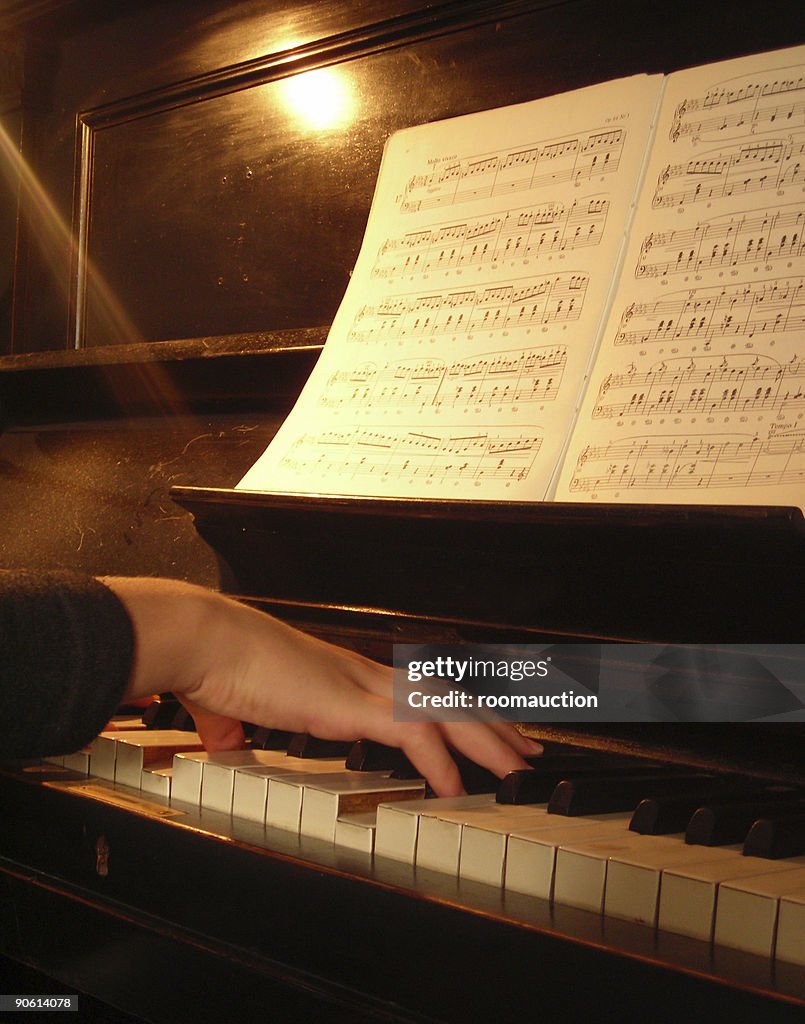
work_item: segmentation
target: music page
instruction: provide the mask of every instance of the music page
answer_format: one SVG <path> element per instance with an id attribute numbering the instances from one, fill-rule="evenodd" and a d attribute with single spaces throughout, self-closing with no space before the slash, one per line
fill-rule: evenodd
<path id="1" fill-rule="evenodd" d="M 662 88 L 662 77 L 637 76 L 546 99 L 406 129 L 393 135 L 387 144 L 366 233 L 352 279 L 318 363 L 295 408 L 268 449 L 238 485 L 243 490 L 530 501 L 544 498 L 578 406 L 581 388 L 601 332 Z"/>
<path id="2" fill-rule="evenodd" d="M 654 143 L 617 295 L 555 497 L 568 500 L 805 505 L 805 92 L 805 47 L 692 69 L 669 77 Z"/>

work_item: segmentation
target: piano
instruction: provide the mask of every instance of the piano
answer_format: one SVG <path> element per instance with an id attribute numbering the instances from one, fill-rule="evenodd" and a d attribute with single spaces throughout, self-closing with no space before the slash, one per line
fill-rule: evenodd
<path id="1" fill-rule="evenodd" d="M 243 494 L 232 488 L 273 436 L 315 362 L 358 249 L 384 139 L 402 125 L 541 96 L 631 73 L 663 71 L 803 41 L 802 14 L 786 2 L 730 9 L 683 0 L 666 9 L 629 0 L 475 0 L 469 3 L 243 3 L 127 0 L 110 11 L 91 0 L 17 1 L 0 14 L 4 151 L 17 205 L 2 224 L 4 290 L 0 366 L 0 550 L 4 567 L 174 576 L 222 589 L 318 635 L 387 661 L 396 642 L 800 642 L 802 620 L 803 521 L 799 510 L 765 507 L 509 505 Z M 403 1021 L 514 1019 L 536 1012 L 561 1022 L 587 1015 L 670 1022 L 695 1009 L 696 1019 L 799 1020 L 805 1001 L 803 965 L 537 895 L 357 849 L 82 773 L 77 763 L 7 763 L 0 772 L 0 989 L 12 993 L 32 969 L 43 986 L 78 991 L 121 1013 L 153 1022 L 216 1021 L 260 1013 L 284 1019 Z M 801 725 L 523 725 L 555 752 L 573 751 L 763 786 L 805 786 Z M 343 69 L 364 106 L 349 125 L 313 128 L 286 107 L 288 82 L 332 67 Z"/>

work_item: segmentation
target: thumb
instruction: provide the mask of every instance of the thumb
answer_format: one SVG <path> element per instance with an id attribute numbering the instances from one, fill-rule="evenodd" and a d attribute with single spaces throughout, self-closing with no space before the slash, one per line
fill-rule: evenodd
<path id="1" fill-rule="evenodd" d="M 206 750 L 210 752 L 241 749 L 246 745 L 241 721 L 231 718 L 209 711 L 186 699 L 180 698 L 184 706 L 192 716 L 198 733 Z"/>

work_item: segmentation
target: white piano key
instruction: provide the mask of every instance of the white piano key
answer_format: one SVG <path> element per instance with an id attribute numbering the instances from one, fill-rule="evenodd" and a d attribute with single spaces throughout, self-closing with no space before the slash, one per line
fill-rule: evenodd
<path id="1" fill-rule="evenodd" d="M 119 734 L 115 731 L 100 733 L 90 744 L 90 774 L 95 777 L 113 781 L 115 776 L 116 747 Z"/>
<path id="2" fill-rule="evenodd" d="M 334 771 L 334 759 L 287 759 L 291 762 L 295 761 L 302 767 L 298 768 L 293 764 L 275 769 L 269 769 L 265 822 L 267 826 L 284 830 L 299 832 L 301 823 L 302 804 L 305 782 L 314 782 L 318 776 L 330 775 L 334 778 L 340 775 L 349 775 L 354 774 L 345 770 L 340 773 Z M 341 763 L 336 759 L 335 764 Z M 359 775 L 365 773 L 353 773 Z"/>
<path id="3" fill-rule="evenodd" d="M 415 864 L 420 820 L 420 816 L 475 806 L 489 802 L 489 794 L 467 796 L 409 800 L 379 805 L 377 815 L 377 827 L 375 839 L 375 854 L 414 865 Z"/>
<path id="4" fill-rule="evenodd" d="M 374 843 L 376 827 L 377 815 L 376 811 L 362 812 L 340 816 L 336 821 L 335 830 L 335 845 L 371 854 L 374 850 Z"/>
<path id="5" fill-rule="evenodd" d="M 644 842 L 637 842 L 624 851 L 615 851 L 609 859 L 607 871 L 604 914 L 653 926 L 658 922 L 661 887 L 667 870 L 677 867 L 681 870 L 711 864 L 720 866 L 722 871 L 727 872 L 730 864 L 734 865 L 742 859 L 741 847 L 709 847 L 687 845 L 682 835 L 675 837 L 668 836 L 662 837 L 646 835 L 638 837 Z"/>
<path id="6" fill-rule="evenodd" d="M 517 827 L 524 828 L 542 821 L 547 815 L 546 807 L 499 805 L 491 795 L 485 802 L 426 815 L 421 821 L 416 856 L 416 866 L 459 876 L 466 827 L 470 824 L 483 825 L 498 825 L 500 831 L 505 832 Z"/>
<path id="7" fill-rule="evenodd" d="M 746 878 L 728 880 L 720 885 L 718 893 L 714 939 L 717 945 L 726 946 L 767 957 L 773 957 L 779 907 L 781 898 L 805 887 L 805 868 L 800 867 Z"/>
<path id="8" fill-rule="evenodd" d="M 116 742 L 115 761 L 115 782 L 135 788 L 140 788 L 142 771 L 145 766 L 152 763 L 165 760 L 180 752 L 200 750 L 203 746 L 201 739 L 196 733 L 173 730 L 146 730 L 133 733 L 123 733 Z"/>
<path id="9" fill-rule="evenodd" d="M 598 816 L 594 819 L 581 817 L 575 818 L 552 816 L 560 824 L 534 830 L 517 830 L 510 834 L 507 846 L 504 886 L 507 890 L 522 893 L 546 900 L 552 900 L 557 853 L 561 845 L 571 841 L 573 837 L 577 840 L 603 837 L 609 835 L 627 835 L 631 813 L 613 813 Z"/>
<path id="10" fill-rule="evenodd" d="M 336 819 L 343 813 L 374 810 L 379 803 L 413 798 L 424 791 L 425 785 L 423 780 L 410 780 L 406 781 L 391 779 L 387 772 L 345 772 L 337 775 L 316 777 L 314 781 L 306 781 L 303 786 L 300 826 L 300 834 L 334 842 Z"/>
<path id="11" fill-rule="evenodd" d="M 171 788 L 171 803 L 176 802 L 190 804 L 196 807 L 200 806 L 202 774 L 203 765 L 210 755 L 205 750 L 198 751 L 178 752 L 173 759 L 173 770 Z"/>
<path id="12" fill-rule="evenodd" d="M 276 766 L 270 765 L 237 768 L 234 774 L 233 784 L 232 813 L 233 817 L 257 822 L 263 824 L 267 824 L 267 811 L 270 778 L 281 775 L 302 774 L 310 767 L 308 774 L 317 773 L 333 773 L 333 766 L 344 763 L 338 759 L 307 759 L 289 758 L 282 753 L 283 760 Z"/>
<path id="13" fill-rule="evenodd" d="M 805 885 L 781 897 L 779 911 L 776 950 L 776 956 L 778 960 L 805 966 Z"/>
<path id="14" fill-rule="evenodd" d="M 232 812 L 235 772 L 240 769 L 265 766 L 278 767 L 289 760 L 284 751 L 247 750 L 223 751 L 212 754 L 202 763 L 201 788 L 201 806 L 206 809 L 214 810 L 228 814 Z"/>
<path id="15" fill-rule="evenodd" d="M 719 885 L 727 880 L 791 869 L 782 861 L 773 861 L 731 853 L 722 859 L 716 858 L 707 862 L 700 861 L 694 864 L 669 866 L 663 873 L 661 883 L 658 922 L 659 930 L 685 935 L 708 942 L 712 941 L 715 921 L 715 915 Z"/>
<path id="16" fill-rule="evenodd" d="M 459 877 L 463 880 L 479 882 L 499 888 L 503 888 L 505 869 L 505 864 L 509 835 L 515 831 L 540 827 L 554 827 L 557 816 L 547 814 L 547 805 L 494 805 L 500 810 L 496 813 L 472 815 L 468 817 L 462 829 L 459 865 Z"/>
<path id="17" fill-rule="evenodd" d="M 90 748 L 87 746 L 81 750 L 65 755 L 62 759 L 62 763 L 64 767 L 77 772 L 88 775 L 90 772 Z"/>
<path id="18" fill-rule="evenodd" d="M 169 799 L 171 795 L 171 787 L 173 768 L 171 763 L 159 763 L 145 767 L 141 774 L 141 792 L 158 795 Z"/>
<path id="19" fill-rule="evenodd" d="M 70 755 L 53 755 L 42 758 L 43 763 L 53 764 L 63 768 L 64 764 L 65 756 L 72 756 Z"/>

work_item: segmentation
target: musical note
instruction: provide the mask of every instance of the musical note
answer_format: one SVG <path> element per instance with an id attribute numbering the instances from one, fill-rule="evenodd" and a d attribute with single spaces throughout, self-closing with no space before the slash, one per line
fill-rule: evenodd
<path id="1" fill-rule="evenodd" d="M 550 326 L 578 319 L 582 312 L 588 281 L 587 275 L 567 272 L 540 278 L 531 277 L 505 283 L 498 286 L 457 291 L 443 290 L 425 295 L 414 293 L 399 296 L 375 306 L 368 305 L 361 308 L 346 337 L 349 342 L 365 344 L 426 339 L 436 337 L 462 336 L 509 330 L 516 327 Z"/>
<path id="2" fill-rule="evenodd" d="M 757 339 L 802 332 L 805 328 L 805 277 L 768 279 L 748 284 L 699 288 L 675 292 L 655 301 L 630 304 L 621 316 L 615 339 L 615 346 L 695 342 L 706 346 L 716 339 Z"/>
<path id="3" fill-rule="evenodd" d="M 477 155 L 424 172 L 413 174 L 407 182 L 398 208 L 403 213 L 417 213 L 442 205 L 449 205 L 482 198 L 487 199 L 516 192 L 589 179 L 598 175 L 615 173 L 618 169 L 626 137 L 626 130 L 600 128 L 577 135 L 539 142 L 512 150 L 505 149 L 493 154 Z"/>
<path id="4" fill-rule="evenodd" d="M 754 412 L 764 410 L 786 412 L 805 407 L 805 362 L 796 358 L 783 365 L 769 356 L 743 354 L 715 357 L 686 357 L 664 360 L 639 373 L 634 364 L 628 372 L 609 374 L 600 388 L 593 414 L 593 419 L 602 419 L 663 414 L 713 414 L 733 411 Z"/>
<path id="5" fill-rule="evenodd" d="M 799 186 L 805 179 L 805 133 L 800 132 L 792 135 L 787 140 L 777 139 L 740 143 L 729 149 L 720 149 L 685 162 L 666 165 L 658 177 L 656 189 L 652 198 L 654 208 L 681 206 L 691 203 L 736 197 L 763 190 L 782 190 L 791 186 Z"/>
<path id="6" fill-rule="evenodd" d="M 568 205 L 556 202 L 502 211 L 493 217 L 477 218 L 461 222 L 440 224 L 399 237 L 386 239 L 379 250 L 372 272 L 372 278 L 388 280 L 401 276 L 422 276 L 436 271 L 470 267 L 484 267 L 506 261 L 535 259 L 545 254 L 565 252 L 598 245 L 603 238 L 610 201 L 605 195 L 594 195 Z"/>
<path id="7" fill-rule="evenodd" d="M 738 216 L 729 216 L 696 223 L 694 227 L 653 233 L 644 241 L 635 269 L 635 278 L 664 277 L 675 274 L 698 273 L 710 269 L 762 265 L 779 258 L 788 259 L 799 257 L 805 252 L 805 208 L 799 206 L 782 206 L 775 210 L 752 210 Z"/>
<path id="8" fill-rule="evenodd" d="M 374 363 L 363 363 L 351 369 L 340 369 L 331 375 L 317 403 L 328 409 L 348 408 L 365 415 L 378 408 L 425 409 L 440 409 L 444 408 L 468 410 L 496 406 L 518 406 L 524 403 L 553 401 L 558 394 L 567 362 L 566 346 L 551 346 L 524 350 L 495 351 L 447 363 L 442 359 L 400 360 L 378 366 Z"/>
<path id="9" fill-rule="evenodd" d="M 477 482 L 484 478 L 517 483 L 527 480 L 542 444 L 541 433 L 514 430 L 482 431 L 467 434 L 433 429 L 402 429 L 397 430 L 381 429 L 358 429 L 305 434 L 296 438 L 280 460 L 280 465 L 285 471 L 302 476 L 314 472 L 320 479 L 332 475 L 345 480 L 370 477 L 379 480 L 392 476 L 398 479 L 417 481 L 423 484 L 466 481 Z"/>
<path id="10" fill-rule="evenodd" d="M 588 445 L 576 462 L 570 486 L 573 493 L 644 489 L 701 489 L 757 487 L 805 483 L 805 436 L 800 435 L 766 438 L 745 434 L 713 434 L 709 435 L 671 435 L 631 437 L 598 446 Z"/>

